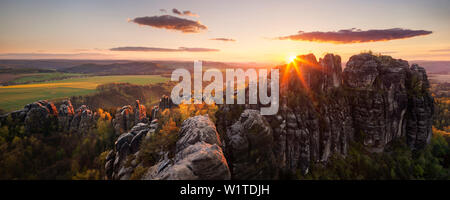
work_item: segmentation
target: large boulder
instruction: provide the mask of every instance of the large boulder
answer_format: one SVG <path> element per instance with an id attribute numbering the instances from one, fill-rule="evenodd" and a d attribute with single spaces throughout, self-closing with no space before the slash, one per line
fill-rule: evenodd
<path id="1" fill-rule="evenodd" d="M 177 153 L 181 151 L 188 146 L 192 145 L 198 142 L 204 142 L 210 144 L 216 144 L 220 147 L 222 145 L 214 124 L 207 115 L 198 115 L 200 116 L 191 117 L 183 121 L 179 134 L 179 138 L 176 144 L 176 151 Z"/>
<path id="2" fill-rule="evenodd" d="M 151 168 L 143 178 L 144 179 L 169 180 L 225 180 L 230 179 L 230 172 L 228 168 L 226 160 L 220 147 L 216 144 L 211 145 L 211 144 L 204 142 L 199 142 L 185 148 L 177 154 L 174 160 L 174 164 L 170 164 L 170 160 L 163 160 Z"/>
<path id="3" fill-rule="evenodd" d="M 215 125 L 210 121 L 209 116 L 205 115 L 203 116 L 197 116 L 189 118 L 183 122 L 179 135 L 180 138 L 176 145 L 176 154 L 174 158 L 170 159 L 166 157 L 148 170 L 142 179 L 153 179 L 176 180 L 219 180 L 230 179 L 230 173 L 227 162 L 222 151 L 220 139 L 216 130 Z"/>

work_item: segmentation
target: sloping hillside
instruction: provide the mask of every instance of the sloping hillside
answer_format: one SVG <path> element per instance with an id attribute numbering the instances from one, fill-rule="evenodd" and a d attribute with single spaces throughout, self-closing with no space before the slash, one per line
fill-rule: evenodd
<path id="1" fill-rule="evenodd" d="M 130 63 L 117 63 L 104 65 L 98 64 L 88 63 L 90 64 L 84 64 L 60 70 L 60 71 L 68 73 L 81 73 L 85 74 L 108 75 L 138 75 L 159 74 L 169 72 L 168 69 L 157 64 L 150 62 L 132 62 Z"/>

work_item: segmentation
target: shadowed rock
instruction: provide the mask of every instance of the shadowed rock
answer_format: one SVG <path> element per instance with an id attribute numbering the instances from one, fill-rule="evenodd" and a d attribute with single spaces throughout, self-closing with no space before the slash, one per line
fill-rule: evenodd
<path id="1" fill-rule="evenodd" d="M 273 135 L 271 127 L 265 119 L 260 114 L 258 110 L 245 110 L 241 115 L 238 121 L 234 124 L 231 127 L 227 132 L 228 141 L 226 147 L 228 161 L 230 164 L 230 169 L 232 172 L 232 179 L 273 179 L 276 175 L 276 166 L 277 164 L 274 157 L 273 148 Z"/>

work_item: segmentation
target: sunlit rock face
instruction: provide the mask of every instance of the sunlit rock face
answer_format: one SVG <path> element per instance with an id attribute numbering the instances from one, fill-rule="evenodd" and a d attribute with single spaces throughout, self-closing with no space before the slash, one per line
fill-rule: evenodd
<path id="1" fill-rule="evenodd" d="M 342 83 L 342 73 L 341 75 L 342 69 L 341 64 L 341 60 L 340 56 L 331 54 L 328 54 L 319 60 L 319 62 L 323 69 L 324 80 L 323 89 L 327 89 L 340 87 Z"/>
<path id="2" fill-rule="evenodd" d="M 60 131 L 69 131 L 70 128 L 70 124 L 75 113 L 73 106 L 70 100 L 66 100 L 60 105 L 59 110 L 58 119 Z"/>
<path id="3" fill-rule="evenodd" d="M 416 65 L 409 66 L 406 61 L 385 56 L 377 56 L 370 54 L 361 54 L 352 56 L 343 72 L 340 57 L 329 53 L 317 61 L 313 54 L 298 56 L 292 63 L 280 67 L 280 109 L 277 115 L 270 116 L 262 116 L 269 125 L 273 136 L 272 151 L 276 160 L 278 176 L 296 173 L 308 173 L 311 162 L 320 163 L 326 163 L 333 154 L 346 155 L 351 141 L 363 144 L 367 150 L 377 152 L 383 151 L 385 146 L 397 138 L 406 138 L 408 144 L 413 148 L 421 148 L 427 144 L 431 135 L 431 123 L 433 107 L 433 100 L 428 91 L 429 84 L 424 69 Z M 248 112 L 249 108 L 259 110 L 260 105 L 222 105 L 216 115 L 217 120 L 216 124 L 220 133 L 224 138 L 226 144 L 225 149 L 226 157 L 230 158 L 242 149 L 248 148 L 244 141 L 239 148 L 234 135 L 243 135 L 236 127 L 240 120 L 240 113 Z M 239 178 L 235 175 L 232 169 L 232 178 Z"/>
<path id="4" fill-rule="evenodd" d="M 340 56 L 332 54 L 328 54 L 321 58 L 317 61 L 315 56 L 312 54 L 305 55 L 298 55 L 294 61 L 280 68 L 282 76 L 281 75 L 282 83 L 282 88 L 286 89 L 289 88 L 295 88 L 302 87 L 306 89 L 311 90 L 315 92 L 323 92 L 331 89 L 340 87 L 342 83 L 342 73 L 341 60 Z"/>

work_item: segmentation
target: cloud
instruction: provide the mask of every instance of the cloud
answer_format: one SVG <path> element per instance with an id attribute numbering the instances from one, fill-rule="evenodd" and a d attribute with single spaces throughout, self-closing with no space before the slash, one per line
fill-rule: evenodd
<path id="1" fill-rule="evenodd" d="M 381 54 L 395 54 L 399 52 L 396 51 L 386 51 L 382 52 L 378 52 Z"/>
<path id="2" fill-rule="evenodd" d="M 184 33 L 198 33 L 204 30 L 208 30 L 206 26 L 197 21 L 190 20 L 177 17 L 168 15 L 161 15 L 163 16 L 142 17 L 138 17 L 131 20 L 130 21 L 140 25 L 144 25 L 153 27 L 158 28 L 180 31 Z"/>
<path id="3" fill-rule="evenodd" d="M 212 38 L 209 40 L 215 40 L 229 42 L 235 42 L 236 40 L 235 39 L 227 38 Z"/>
<path id="4" fill-rule="evenodd" d="M 168 11 L 165 9 L 159 9 L 160 12 L 162 12 L 166 13 Z"/>
<path id="5" fill-rule="evenodd" d="M 399 39 L 409 38 L 418 36 L 427 35 L 432 33 L 432 31 L 420 30 L 413 30 L 397 28 L 387 29 L 376 29 L 364 31 L 363 30 L 352 28 L 354 29 L 348 29 L 336 31 L 324 32 L 317 31 L 311 32 L 307 32 L 299 31 L 298 34 L 280 37 L 276 39 L 283 40 L 306 41 L 319 42 L 340 44 L 357 43 L 370 42 L 385 41 Z"/>
<path id="6" fill-rule="evenodd" d="M 0 54 L 0 59 L 91 59 L 106 58 L 110 58 L 116 56 L 111 54 L 93 53 L 6 53 L 4 54 Z"/>
<path id="7" fill-rule="evenodd" d="M 431 52 L 450 52 L 450 48 L 446 49 L 440 49 L 428 50 Z"/>
<path id="8" fill-rule="evenodd" d="M 198 15 L 188 10 L 182 11 L 181 11 L 175 8 L 173 8 L 172 11 L 172 13 L 182 16 L 188 16 L 199 17 Z"/>
<path id="9" fill-rule="evenodd" d="M 182 12 L 175 8 L 173 8 L 172 11 L 173 13 L 179 15 L 183 15 Z"/>
<path id="10" fill-rule="evenodd" d="M 112 48 L 109 50 L 114 51 L 131 51 L 150 52 L 214 52 L 221 51 L 217 49 L 203 48 L 196 48 L 180 47 L 176 49 L 171 48 L 167 48 L 149 47 L 115 47 L 117 48 Z"/>

